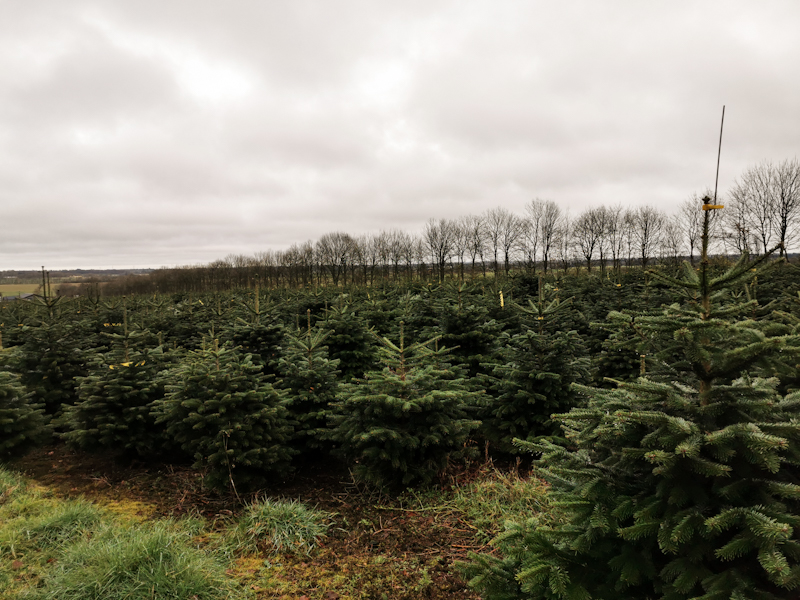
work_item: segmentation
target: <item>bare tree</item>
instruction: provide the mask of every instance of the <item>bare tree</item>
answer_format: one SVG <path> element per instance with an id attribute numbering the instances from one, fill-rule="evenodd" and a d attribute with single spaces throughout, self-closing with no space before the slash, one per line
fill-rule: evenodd
<path id="1" fill-rule="evenodd" d="M 482 216 L 474 215 L 468 215 L 462 219 L 462 227 L 466 230 L 468 243 L 467 251 L 471 259 L 471 272 L 473 278 L 475 273 L 475 267 L 477 258 L 481 259 L 483 275 L 486 275 L 484 256 L 486 247 L 485 222 Z"/>
<path id="2" fill-rule="evenodd" d="M 635 228 L 634 233 L 636 241 L 640 254 L 642 268 L 646 268 L 649 260 L 652 255 L 661 242 L 661 238 L 665 222 L 665 218 L 662 212 L 650 206 L 642 206 L 635 213 L 633 224 Z"/>
<path id="3" fill-rule="evenodd" d="M 501 246 L 501 242 L 502 232 L 505 226 L 506 210 L 501 208 L 493 208 L 486 212 L 484 218 L 484 231 L 488 248 L 493 257 L 493 270 L 496 278 L 499 270 L 499 254 Z"/>
<path id="4" fill-rule="evenodd" d="M 663 229 L 661 249 L 662 253 L 662 260 L 668 261 L 674 264 L 679 264 L 680 258 L 683 254 L 685 237 L 682 228 L 680 215 L 675 215 L 671 217 L 665 217 Z"/>
<path id="5" fill-rule="evenodd" d="M 542 210 L 540 225 L 540 236 L 542 251 L 542 256 L 543 270 L 546 274 L 552 254 L 557 246 L 563 215 L 561 210 L 555 202 L 551 201 L 545 201 Z"/>
<path id="6" fill-rule="evenodd" d="M 586 262 L 587 272 L 591 272 L 592 260 L 596 251 L 602 246 L 603 238 L 605 231 L 604 208 L 597 208 L 587 209 L 574 220 L 571 227 L 574 242 Z"/>
<path id="7" fill-rule="evenodd" d="M 521 239 L 521 243 L 527 268 L 534 272 L 540 243 L 541 231 L 541 222 L 543 217 L 545 202 L 538 199 L 533 199 L 526 205 L 525 210 L 524 224 Z"/>
<path id="8" fill-rule="evenodd" d="M 453 255 L 458 258 L 459 270 L 459 277 L 462 282 L 464 280 L 465 264 L 465 258 L 470 246 L 470 226 L 468 218 L 462 217 L 457 220 L 452 222 L 453 234 Z"/>
<path id="9" fill-rule="evenodd" d="M 447 261 L 451 258 L 453 252 L 455 237 L 454 232 L 455 230 L 453 222 L 446 219 L 435 220 L 430 218 L 426 223 L 424 233 L 424 240 L 428 247 L 432 264 L 437 267 L 439 281 L 442 282 L 445 277 L 445 269 Z"/>
<path id="10" fill-rule="evenodd" d="M 771 246 L 776 228 L 776 209 L 772 192 L 774 171 L 769 163 L 765 163 L 747 170 L 734 184 L 728 195 L 731 201 L 740 205 L 746 213 L 748 226 L 752 235 L 757 240 L 760 247 L 756 250 L 765 252 Z"/>
<path id="11" fill-rule="evenodd" d="M 348 267 L 351 260 L 355 242 L 349 234 L 338 232 L 324 234 L 316 243 L 315 249 L 318 255 L 321 268 L 328 271 L 334 286 L 338 286 L 340 281 L 345 285 Z"/>
<path id="12" fill-rule="evenodd" d="M 609 249 L 612 257 L 612 265 L 615 270 L 619 271 L 621 267 L 621 260 L 624 250 L 624 243 L 625 239 L 623 223 L 623 209 L 621 205 L 606 208 L 605 225 L 606 235 Z"/>
<path id="13" fill-rule="evenodd" d="M 800 220 L 800 162 L 796 159 L 786 160 L 773 168 L 775 173 L 772 179 L 773 188 L 772 189 L 773 203 L 775 207 L 775 228 L 781 247 L 780 252 L 781 256 L 785 256 L 789 246 L 794 240 L 797 225 Z"/>

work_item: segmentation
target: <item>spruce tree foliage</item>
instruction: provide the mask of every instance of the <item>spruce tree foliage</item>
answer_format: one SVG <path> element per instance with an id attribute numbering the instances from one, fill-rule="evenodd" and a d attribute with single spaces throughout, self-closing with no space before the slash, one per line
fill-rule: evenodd
<path id="1" fill-rule="evenodd" d="M 401 324 L 400 344 L 396 345 L 384 337 L 379 351 L 387 366 L 381 371 L 369 371 L 364 378 L 342 386 L 333 411 L 331 438 L 340 444 L 341 450 L 353 465 L 353 473 L 361 480 L 379 485 L 402 486 L 430 483 L 447 464 L 448 459 L 463 457 L 469 435 L 480 423 L 469 416 L 477 401 L 477 394 L 469 391 L 462 372 L 445 362 L 444 351 L 431 349 L 437 338 L 405 347 Z"/>
<path id="2" fill-rule="evenodd" d="M 668 306 L 660 315 L 637 318 L 637 326 L 656 348 L 656 359 L 682 351 L 682 362 L 673 366 L 674 379 L 619 382 L 616 389 L 577 387 L 589 400 L 588 405 L 557 416 L 570 443 L 569 448 L 545 442 L 518 444 L 541 454 L 537 469 L 551 482 L 554 495 L 565 514 L 565 525 L 539 529 L 534 522 L 512 524 L 495 542 L 504 557 L 477 555 L 468 569 L 472 585 L 482 591 L 486 600 L 520 598 L 586 598 L 741 599 L 778 600 L 800 586 L 800 487 L 796 480 L 800 461 L 800 394 L 779 395 L 777 379 L 763 376 L 783 357 L 796 361 L 800 339 L 795 335 L 769 338 L 758 324 L 748 319 L 753 303 L 732 302 L 728 289 L 747 281 L 766 256 L 751 262 L 747 256 L 718 277 L 709 276 L 707 213 L 699 273 L 687 264 L 683 279 L 653 274 L 688 295 L 685 304 Z"/>
<path id="3" fill-rule="evenodd" d="M 363 377 L 365 373 L 377 368 L 377 350 L 375 340 L 375 335 L 371 334 L 365 322 L 355 312 L 351 304 L 345 301 L 339 306 L 334 306 L 328 311 L 325 319 L 324 326 L 330 333 L 326 339 L 326 343 L 330 358 L 339 361 L 342 382 L 348 382 L 357 377 Z"/>
<path id="4" fill-rule="evenodd" d="M 254 364 L 251 356 L 227 345 L 220 348 L 215 339 L 213 348 L 191 352 L 177 368 L 165 372 L 167 397 L 156 403 L 157 422 L 165 426 L 167 435 L 195 460 L 194 466 L 207 469 L 206 484 L 213 488 L 224 489 L 233 484 L 235 489 L 253 488 L 264 483 L 270 474 L 280 476 L 288 472 L 293 451 L 287 446 L 293 429 L 286 406 L 285 392 L 275 389 L 266 379 L 260 366 Z"/>
<path id="5" fill-rule="evenodd" d="M 295 436 L 296 444 L 302 452 L 322 447 L 321 437 L 326 428 L 331 403 L 335 402 L 339 384 L 338 377 L 338 360 L 328 358 L 327 348 L 324 344 L 330 333 L 319 330 L 313 331 L 311 324 L 311 313 L 310 308 L 307 313 L 307 331 L 287 334 L 279 364 L 280 381 L 278 386 L 288 392 L 288 406 L 291 417 L 295 422 Z"/>
<path id="6" fill-rule="evenodd" d="M 24 454 L 28 450 L 43 443 L 49 436 L 49 431 L 42 406 L 31 402 L 31 396 L 20 382 L 17 375 L 0 368 L 0 459 L 5 459 Z M 4 352 L 0 346 L 0 353 Z"/>
<path id="7" fill-rule="evenodd" d="M 481 413 L 483 435 L 505 453 L 516 451 L 511 441 L 515 438 L 532 440 L 541 436 L 558 436 L 561 430 L 551 419 L 551 414 L 566 411 L 579 403 L 578 394 L 571 387 L 573 383 L 586 383 L 588 379 L 588 361 L 582 341 L 575 331 L 563 330 L 561 323 L 572 309 L 572 300 L 561 301 L 554 293 L 546 291 L 540 276 L 538 302 L 528 301 L 528 308 L 513 304 L 509 308 L 523 313 L 521 320 L 527 326 L 525 332 L 514 335 L 504 333 L 501 337 L 497 363 L 493 368 L 491 375 L 485 378 L 489 393 Z"/>

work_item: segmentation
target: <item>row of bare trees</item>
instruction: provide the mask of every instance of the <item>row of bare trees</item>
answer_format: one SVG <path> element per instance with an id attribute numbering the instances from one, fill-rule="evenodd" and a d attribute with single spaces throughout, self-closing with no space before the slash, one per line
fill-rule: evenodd
<path id="1" fill-rule="evenodd" d="M 161 269 L 145 278 L 136 277 L 121 281 L 120 285 L 146 286 L 148 291 L 203 291 L 249 286 L 257 280 L 269 286 L 305 287 L 323 285 L 374 284 L 381 281 L 407 279 L 443 281 L 446 277 L 508 276 L 512 269 L 544 272 L 583 268 L 590 272 L 640 265 L 646 267 L 655 262 L 676 262 L 687 257 L 694 262 L 700 243 L 703 198 L 709 191 L 689 197 L 671 214 L 649 205 L 637 207 L 603 206 L 589 208 L 575 215 L 550 200 L 532 199 L 520 215 L 499 206 L 481 214 L 449 219 L 429 219 L 418 236 L 394 228 L 360 237 L 336 231 L 281 251 L 270 250 L 251 256 L 233 255 L 201 267 Z M 782 244 L 781 255 L 794 246 L 800 223 L 800 162 L 796 159 L 777 164 L 763 163 L 747 170 L 720 201 L 726 208 L 712 213 L 712 251 L 721 254 L 761 251 Z"/>

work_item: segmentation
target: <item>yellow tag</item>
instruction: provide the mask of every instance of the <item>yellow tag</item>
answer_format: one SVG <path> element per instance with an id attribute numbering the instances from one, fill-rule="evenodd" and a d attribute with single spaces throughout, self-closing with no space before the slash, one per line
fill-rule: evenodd
<path id="1" fill-rule="evenodd" d="M 621 287 L 621 284 L 616 284 L 616 287 Z"/>
<path id="2" fill-rule="evenodd" d="M 725 205 L 719 205 L 703 204 L 702 206 L 702 210 L 706 211 L 708 210 L 723 209 Z"/>
<path id="3" fill-rule="evenodd" d="M 124 366 L 127 367 L 131 365 L 131 362 L 127 362 L 125 363 L 121 363 L 120 366 Z"/>
<path id="4" fill-rule="evenodd" d="M 113 371 L 114 367 L 113 365 L 109 365 L 109 369 L 112 369 Z"/>
<path id="5" fill-rule="evenodd" d="M 543 320 L 545 319 L 541 316 L 539 316 L 538 315 L 537 320 Z"/>
<path id="6" fill-rule="evenodd" d="M 500 302 L 501 308 L 504 308 L 504 300 L 503 293 L 501 290 L 499 294 L 500 298 Z"/>
<path id="7" fill-rule="evenodd" d="M 203 305 L 204 307 L 204 302 L 203 304 L 202 300 L 198 300 L 199 304 Z"/>

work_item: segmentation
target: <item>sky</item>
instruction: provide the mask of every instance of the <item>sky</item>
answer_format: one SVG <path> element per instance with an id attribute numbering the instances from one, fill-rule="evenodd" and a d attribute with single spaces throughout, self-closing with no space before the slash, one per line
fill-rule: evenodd
<path id="1" fill-rule="evenodd" d="M 453 218 L 501 206 L 519 214 L 533 198 L 552 200 L 573 214 L 598 205 L 654 206 L 670 212 L 693 193 L 714 186 L 722 106 L 726 106 L 719 184 L 722 194 L 749 166 L 800 156 L 800 5 L 799 1 L 597 0 L 548 2 L 513 0 L 239 0 L 232 2 L 201 0 L 0 0 L 0 269 L 141 268 L 205 263 L 230 255 L 282 249 L 337 230 L 357 235 L 393 228 L 419 233 L 429 218 Z"/>

